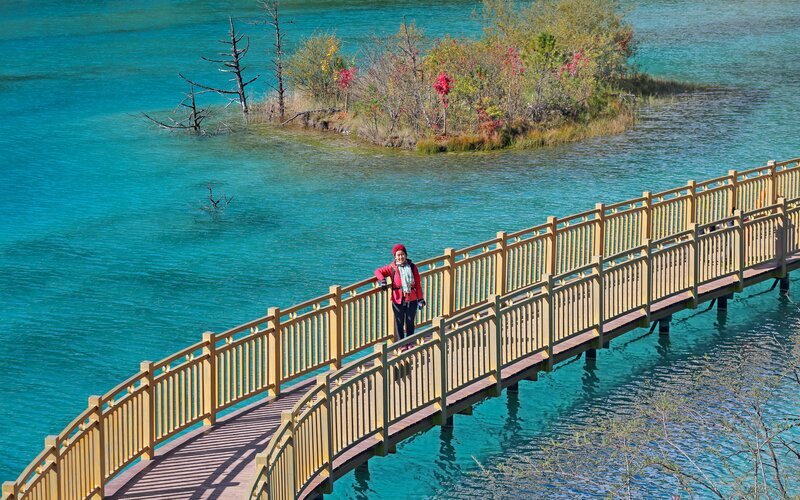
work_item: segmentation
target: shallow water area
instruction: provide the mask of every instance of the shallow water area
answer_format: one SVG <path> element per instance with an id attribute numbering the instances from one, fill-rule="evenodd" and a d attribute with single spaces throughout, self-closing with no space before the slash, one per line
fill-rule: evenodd
<path id="1" fill-rule="evenodd" d="M 720 86 L 643 110 L 638 124 L 626 133 L 543 150 L 425 156 L 414 153 L 358 147 L 319 137 L 297 140 L 289 134 L 246 133 L 195 138 L 153 129 L 137 113 L 171 110 L 185 89 L 176 73 L 212 78 L 217 70 L 199 58 L 215 53 L 229 14 L 246 21 L 258 17 L 257 3 L 178 0 L 75 2 L 9 0 L 0 4 L 0 52 L 9 63 L 0 68 L 0 214 L 0 340 L 0 480 L 12 480 L 41 449 L 43 436 L 58 432 L 84 408 L 89 394 L 101 394 L 137 370 L 141 359 L 157 360 L 199 339 L 204 330 L 218 331 L 265 313 L 268 306 L 287 306 L 323 293 L 331 284 L 357 281 L 388 260 L 390 246 L 402 240 L 417 260 L 437 254 L 446 246 L 460 247 L 488 239 L 499 230 L 514 230 L 540 223 L 549 215 L 562 215 L 673 186 L 800 154 L 796 123 L 800 82 L 800 4 L 790 1 L 626 2 L 640 38 L 638 65 L 651 74 Z M 591 404 L 614 405 L 612 394 L 641 376 L 680 377 L 681 369 L 647 340 L 629 351 L 613 352 L 624 366 L 632 355 L 642 370 L 609 369 L 601 356 L 597 372 L 588 376 L 575 366 L 553 375 L 554 381 L 520 391 L 517 425 L 507 430 L 492 426 L 509 415 L 503 397 L 483 404 L 472 418 L 459 419 L 449 444 L 440 443 L 437 429 L 411 440 L 396 456 L 370 464 L 371 480 L 362 485 L 353 473 L 336 484 L 335 496 L 442 495 L 480 462 L 519 450 L 576 409 L 587 411 L 585 376 L 598 378 L 590 394 L 607 394 Z M 428 33 L 475 34 L 480 28 L 473 2 L 330 2 L 286 1 L 287 39 L 334 28 L 349 46 L 367 41 L 372 31 L 391 33 L 405 14 Z M 672 340 L 684 362 L 717 346 L 719 334 L 706 323 L 696 323 L 697 339 L 686 332 Z M 262 27 L 239 23 L 252 38 L 251 67 L 266 76 L 269 37 Z M 790 325 L 797 312 L 771 299 L 758 299 L 758 308 L 780 325 Z M 757 330 L 745 307 L 732 306 L 726 331 L 734 336 Z M 208 184 L 235 200 L 214 218 L 205 210 Z M 266 81 L 260 81 L 256 95 L 266 92 Z"/>

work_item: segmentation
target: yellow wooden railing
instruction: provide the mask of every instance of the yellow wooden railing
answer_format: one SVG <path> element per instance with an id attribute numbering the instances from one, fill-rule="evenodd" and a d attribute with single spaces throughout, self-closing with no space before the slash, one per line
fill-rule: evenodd
<path id="1" fill-rule="evenodd" d="M 447 251 L 445 272 L 453 276 L 454 289 L 444 287 L 444 299 L 456 304 L 455 312 L 435 318 L 430 325 L 414 336 L 394 344 L 379 343 L 372 354 L 317 377 L 316 385 L 284 415 L 265 452 L 256 457 L 257 475 L 250 498 L 294 498 L 303 493 L 314 478 L 322 477 L 328 489 L 334 476 L 334 461 L 357 445 L 370 439 L 384 454 L 389 444 L 389 426 L 432 405 L 440 422 L 447 418 L 447 398 L 469 385 L 489 379 L 490 393 L 499 394 L 502 369 L 537 353 L 552 364 L 554 346 L 588 332 L 595 345 L 603 345 L 603 324 L 636 312 L 649 324 L 651 304 L 682 294 L 696 304 L 701 286 L 730 277 L 739 289 L 744 286 L 746 271 L 761 266 L 777 269 L 776 276 L 786 275 L 786 257 L 800 251 L 800 164 L 793 160 L 698 183 L 612 205 L 598 204 L 594 210 L 563 219 L 549 218 L 547 224 L 511 234 L 499 233 L 496 239 L 457 252 Z"/>
<path id="2" fill-rule="evenodd" d="M 392 331 L 388 292 L 378 288 L 372 277 L 345 287 L 332 286 L 326 295 L 285 309 L 270 308 L 265 316 L 220 333 L 205 332 L 201 341 L 156 363 L 142 362 L 140 371 L 104 395 L 89 397 L 89 407 L 58 435 L 45 438 L 45 448 L 15 481 L 3 483 L 1 500 L 102 497 L 104 485 L 121 470 L 137 460 L 151 458 L 157 446 L 198 423 L 213 424 L 219 412 L 261 394 L 277 395 L 286 384 L 323 367 L 331 369 L 284 420 L 265 454 L 259 456 L 259 474 L 254 491 L 281 498 L 294 495 L 316 474 L 331 473 L 332 460 L 353 444 L 372 436 L 385 438 L 388 425 L 433 402 L 443 408 L 447 393 L 483 377 L 498 377 L 499 367 L 537 352 L 552 353 L 553 344 L 583 332 L 636 308 L 648 308 L 651 302 L 678 293 L 697 293 L 698 285 L 722 275 L 741 275 L 746 269 L 795 252 L 800 238 L 795 228 L 800 227 L 800 158 L 729 175 L 612 205 L 599 204 L 592 210 L 565 218 L 549 217 L 546 224 L 512 233 L 499 232 L 494 239 L 418 263 L 429 307 L 420 312 L 421 331 L 429 331 L 428 341 L 415 336 L 415 348 L 401 353 L 395 345 L 385 347 Z M 421 387 L 405 387 L 386 367 L 408 362 L 430 372 Z M 378 349 L 340 370 L 344 359 L 374 346 Z M 366 385 L 378 388 L 369 401 L 356 398 Z M 669 272 L 678 266 L 689 266 L 693 271 L 682 276 Z M 773 242 L 776 228 L 784 235 L 780 249 Z"/>

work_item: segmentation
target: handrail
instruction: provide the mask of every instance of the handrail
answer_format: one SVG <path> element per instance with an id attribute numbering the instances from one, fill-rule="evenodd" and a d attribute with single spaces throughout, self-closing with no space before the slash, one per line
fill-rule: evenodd
<path id="1" fill-rule="evenodd" d="M 371 283 L 369 278 L 346 287 L 331 287 L 329 293 L 284 309 L 270 308 L 267 315 L 218 334 L 207 332 L 203 340 L 155 363 L 143 362 L 140 372 L 101 397 L 92 396 L 88 409 L 69 426 L 71 447 L 63 449 L 46 439 L 45 449 L 14 482 L 4 482 L 0 500 L 46 498 L 51 491 L 62 497 L 83 498 L 102 493 L 104 485 L 127 463 L 152 457 L 156 446 L 198 423 L 213 424 L 219 411 L 266 392 L 278 396 L 283 385 L 326 365 L 338 369 L 344 359 L 390 339 L 391 322 L 388 290 L 358 289 Z M 690 235 L 695 254 L 698 238 L 696 222 L 709 224 L 708 216 L 719 213 L 726 219 L 737 209 L 737 234 L 741 242 L 744 227 L 741 214 L 782 203 L 779 218 L 783 228 L 798 217 L 798 208 L 787 209 L 786 199 L 800 198 L 800 158 L 739 172 L 733 171 L 722 177 L 624 201 L 561 218 L 550 218 L 547 223 L 507 234 L 502 232 L 492 239 L 420 262 L 433 268 L 423 273 L 422 282 L 436 316 L 449 316 L 491 301 L 492 296 L 505 296 L 538 283 L 547 289 L 547 297 L 558 292 L 553 277 L 584 268 L 594 268 L 586 282 L 603 278 L 603 267 L 597 256 L 634 252 L 651 239 L 663 240 L 681 233 Z M 439 334 L 439 341 L 428 354 L 443 356 L 445 335 Z M 436 337 L 437 322 L 428 311 L 423 321 Z M 782 248 L 797 244 L 798 236 L 784 234 Z M 613 246 L 614 238 L 624 238 L 623 247 Z M 761 253 L 775 259 L 777 254 L 765 248 Z M 115 396 L 127 387 L 127 394 L 115 401 Z M 447 391 L 439 387 L 439 405 Z M 662 248 L 649 242 L 647 252 Z M 116 418 L 124 406 L 126 419 Z M 91 472 L 79 464 L 91 464 Z M 738 176 L 754 174 L 745 181 Z M 467 328 L 465 335 L 478 335 Z M 743 252 L 736 262 L 745 262 Z M 490 361 L 496 372 L 498 361 Z M 343 300 L 341 289 L 349 293 Z"/>
<path id="2" fill-rule="evenodd" d="M 797 225 L 791 226 L 792 217 L 800 222 L 800 206 L 787 210 L 797 201 L 777 198 L 777 203 L 759 207 L 748 206 L 746 211 L 734 207 L 733 213 L 701 224 L 696 223 L 698 194 L 706 195 L 724 190 L 737 194 L 736 173 L 725 177 L 702 183 L 699 189 L 693 187 L 688 195 L 678 195 L 677 202 L 688 198 L 696 213 L 686 214 L 685 227 L 655 241 L 642 237 L 630 249 L 605 257 L 606 241 L 594 246 L 599 252 L 589 263 L 576 266 L 555 276 L 549 272 L 540 281 L 503 295 L 493 294 L 489 298 L 449 317 L 434 319 L 432 330 L 402 341 L 399 345 L 416 345 L 414 349 L 398 354 L 396 358 L 409 358 L 417 374 L 416 387 L 434 386 L 431 397 L 409 402 L 409 392 L 402 395 L 381 393 L 385 401 L 376 403 L 377 409 L 398 406 L 407 410 L 393 416 L 369 414 L 366 436 L 379 435 L 388 440 L 388 425 L 428 405 L 436 405 L 440 421 L 446 418 L 447 395 L 486 377 L 492 377 L 499 388 L 500 369 L 526 356 L 546 350 L 551 361 L 553 345 L 585 332 L 593 332 L 602 343 L 603 323 L 641 309 L 648 318 L 651 303 L 678 293 L 689 293 L 696 303 L 699 285 L 735 274 L 739 287 L 744 284 L 746 229 L 748 216 L 771 213 L 755 220 L 762 224 L 774 223 L 774 232 L 763 231 L 758 238 L 785 242 L 790 240 L 787 229 L 797 234 Z M 506 346 L 517 339 L 504 329 L 503 314 L 535 303 L 539 311 L 527 315 L 532 337 L 539 330 L 538 341 L 527 341 L 528 349 L 518 349 L 508 358 Z M 385 362 L 374 368 L 375 358 L 353 362 L 341 371 L 356 371 L 377 382 L 393 377 Z M 663 272 L 662 257 L 672 263 L 685 262 L 691 271 L 687 279 L 654 288 L 654 283 Z M 599 219 L 602 224 L 592 236 L 597 239 L 608 222 L 602 206 L 598 206 L 596 220 L 589 211 L 567 219 L 580 219 L 572 225 L 557 227 L 551 237 L 551 245 L 555 246 L 560 230 L 586 226 Z M 312 476 L 322 474 L 326 480 L 333 481 L 332 462 L 313 464 L 313 457 L 305 457 L 306 462 L 294 464 L 310 472 L 304 484 L 308 484 Z M 758 255 L 746 264 L 752 267 L 773 260 L 784 261 L 789 253 L 799 250 L 783 244 L 770 255 Z M 352 423 L 333 417 L 339 424 L 321 430 L 321 436 L 352 433 Z M 258 469 L 259 479 L 253 485 L 250 498 L 262 498 L 270 478 Z M 293 498 L 304 492 L 300 489 L 271 492 L 266 498 Z M 712 201 L 725 207 L 710 207 L 725 215 L 731 207 L 727 198 L 717 198 Z M 410 358 L 415 355 L 431 361 L 434 368 L 427 370 Z M 644 196 L 647 220 L 652 222 L 651 196 Z M 315 401 L 328 412 L 337 412 L 329 400 Z M 447 344 L 460 335 L 468 339 L 459 345 Z M 393 346 L 379 345 L 375 350 L 383 355 Z M 353 439 L 348 445 L 353 447 L 367 437 Z M 735 240 L 735 244 L 718 244 L 725 238 Z M 553 321 L 558 312 L 561 320 L 571 317 L 574 321 Z M 369 412 L 355 417 L 360 423 Z M 704 245 L 710 246 L 704 255 L 700 251 Z M 367 373 L 366 366 L 371 362 L 374 367 Z M 640 237 L 648 233 L 640 227 Z M 484 245 L 474 245 L 469 249 L 477 249 Z M 522 292 L 526 298 L 516 301 Z M 613 207 L 626 206 L 624 202 Z"/>

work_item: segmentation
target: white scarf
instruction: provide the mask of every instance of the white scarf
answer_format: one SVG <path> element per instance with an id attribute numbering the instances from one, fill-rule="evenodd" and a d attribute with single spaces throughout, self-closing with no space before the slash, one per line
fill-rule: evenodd
<path id="1" fill-rule="evenodd" d="M 412 268 L 409 262 L 407 260 L 406 263 L 402 265 L 396 263 L 401 278 L 401 282 L 403 293 L 407 294 L 411 293 L 411 289 L 414 284 L 414 278 Z"/>

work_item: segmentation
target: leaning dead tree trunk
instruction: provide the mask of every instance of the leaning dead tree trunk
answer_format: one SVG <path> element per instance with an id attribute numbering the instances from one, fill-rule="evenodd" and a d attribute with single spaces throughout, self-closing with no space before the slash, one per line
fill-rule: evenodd
<path id="1" fill-rule="evenodd" d="M 273 60 L 273 67 L 277 81 L 277 91 L 279 115 L 282 122 L 285 117 L 285 89 L 283 80 L 282 53 L 282 41 L 283 35 L 280 30 L 279 13 L 279 0 L 264 0 L 262 5 L 267 14 L 266 24 L 273 27 L 275 32 L 275 41 L 274 45 L 275 53 Z"/>
<path id="2" fill-rule="evenodd" d="M 249 50 L 249 37 L 246 37 L 242 34 L 237 34 L 232 17 L 229 17 L 230 30 L 228 40 L 219 40 L 220 42 L 230 46 L 230 52 L 220 52 L 218 55 L 228 57 L 227 59 L 213 59 L 202 57 L 204 60 L 222 65 L 219 71 L 233 74 L 231 81 L 235 82 L 235 88 L 231 90 L 212 87 L 195 82 L 181 75 L 182 78 L 191 84 L 204 89 L 223 95 L 236 95 L 230 102 L 238 102 L 242 108 L 243 116 L 247 117 L 249 110 L 247 102 L 245 90 L 246 86 L 257 80 L 260 74 L 246 82 L 242 74 L 247 67 L 242 67 L 242 58 L 246 55 Z M 242 40 L 246 40 L 246 44 L 242 49 L 241 44 Z"/>
<path id="3" fill-rule="evenodd" d="M 189 115 L 181 120 L 176 120 L 168 118 L 169 122 L 158 120 L 145 113 L 141 113 L 144 117 L 162 128 L 173 130 L 184 130 L 200 136 L 203 132 L 202 123 L 208 115 L 208 109 L 198 109 L 196 102 L 196 93 L 194 89 L 194 85 L 190 85 L 190 91 L 178 106 L 189 109 Z"/>

